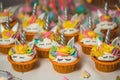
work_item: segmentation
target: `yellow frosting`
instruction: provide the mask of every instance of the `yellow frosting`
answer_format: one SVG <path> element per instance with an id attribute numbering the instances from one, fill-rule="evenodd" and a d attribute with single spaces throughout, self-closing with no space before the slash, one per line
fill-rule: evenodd
<path id="1" fill-rule="evenodd" d="M 22 26 L 25 28 L 29 26 L 31 23 L 30 22 L 31 18 L 32 17 L 28 18 L 24 21 L 23 22 Z M 41 20 L 37 18 L 34 23 L 38 23 L 41 27 L 44 27 L 45 25 L 45 20 Z M 23 15 L 20 16 L 23 17 Z"/>
<path id="2" fill-rule="evenodd" d="M 80 20 L 71 21 L 67 20 L 69 21 L 64 21 L 62 25 L 64 28 L 72 28 L 76 27 L 79 21 Z"/>
<path id="3" fill-rule="evenodd" d="M 104 55 L 104 52 L 108 53 L 109 55 L 114 48 L 114 46 L 103 43 L 103 44 L 100 45 L 100 47 L 96 46 L 93 47 L 91 52 L 91 56 L 99 57 Z"/>
<path id="4" fill-rule="evenodd" d="M 16 33 L 11 30 L 4 30 L 2 33 L 2 38 L 7 39 L 13 36 L 13 34 L 14 34 Z"/>

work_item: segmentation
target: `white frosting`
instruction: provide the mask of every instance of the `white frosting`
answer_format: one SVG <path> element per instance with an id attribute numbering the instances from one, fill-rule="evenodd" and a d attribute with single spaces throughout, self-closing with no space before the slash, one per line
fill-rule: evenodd
<path id="1" fill-rule="evenodd" d="M 63 33 L 65 34 L 73 34 L 79 32 L 79 30 L 75 28 L 64 28 L 66 29 L 61 29 L 60 32 L 61 33 L 65 32 Z"/>
<path id="2" fill-rule="evenodd" d="M 89 45 L 97 45 L 97 39 L 85 38 L 79 41 L 84 43 L 82 44 Z"/>
<path id="3" fill-rule="evenodd" d="M 34 24 L 30 24 L 28 27 L 24 28 L 24 31 L 29 32 L 41 32 L 42 31 L 42 27 L 38 24 L 36 23 L 32 23 Z"/>
<path id="4" fill-rule="evenodd" d="M 35 54 L 34 53 L 31 57 L 29 54 L 14 54 L 12 55 L 11 56 L 12 60 L 16 62 L 26 62 L 32 60 L 34 58 Z"/>
<path id="5" fill-rule="evenodd" d="M 0 19 L 0 23 L 2 23 L 6 22 L 7 16 L 1 16 Z"/>
<path id="6" fill-rule="evenodd" d="M 95 31 L 98 30 L 102 31 L 101 30 L 111 29 L 112 30 L 117 27 L 117 24 L 115 22 L 111 22 L 104 21 L 100 22 L 100 23 L 96 25 Z"/>
<path id="7" fill-rule="evenodd" d="M 53 43 L 50 39 L 46 38 L 42 41 L 39 41 L 38 44 L 36 44 L 37 47 L 42 48 L 51 48 L 53 44 Z"/>
<path id="8" fill-rule="evenodd" d="M 8 45 L 14 43 L 15 41 L 15 39 L 13 38 L 6 39 L 0 38 L 0 44 L 4 45 Z"/>
<path id="9" fill-rule="evenodd" d="M 119 56 L 115 56 L 111 54 L 104 52 L 104 55 L 97 58 L 98 60 L 103 61 L 113 61 L 119 58 L 117 57 Z"/>
<path id="10" fill-rule="evenodd" d="M 66 57 L 61 56 L 57 56 L 54 61 L 58 62 L 59 63 L 68 63 L 73 62 L 78 58 L 76 58 L 72 56 L 64 56 Z"/>

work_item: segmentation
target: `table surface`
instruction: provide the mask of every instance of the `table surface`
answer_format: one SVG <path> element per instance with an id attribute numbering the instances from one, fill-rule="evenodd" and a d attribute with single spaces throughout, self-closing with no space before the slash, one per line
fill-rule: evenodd
<path id="1" fill-rule="evenodd" d="M 14 70 L 13 69 L 10 63 L 7 59 L 7 55 L 5 55 L 1 53 L 0 54 L 0 70 L 2 70 L 10 72 L 15 76 L 22 79 L 23 80 L 63 80 L 64 77 L 66 77 L 70 80 L 115 80 L 116 76 L 120 74 L 120 68 L 117 70 L 113 72 L 108 73 L 100 72 L 96 69 L 94 63 L 91 59 L 89 55 L 85 55 L 81 50 L 81 47 L 76 43 L 75 45 L 80 54 L 80 62 L 77 67 L 77 68 L 74 72 L 66 74 L 57 73 L 53 68 L 51 63 L 50 63 L 48 59 L 39 59 L 38 64 L 40 65 L 38 66 L 34 69 L 28 72 L 23 73 L 19 72 L 17 72 Z M 91 77 L 87 79 L 82 78 L 81 73 L 82 75 L 83 70 L 84 70 L 88 71 L 91 75 Z"/>

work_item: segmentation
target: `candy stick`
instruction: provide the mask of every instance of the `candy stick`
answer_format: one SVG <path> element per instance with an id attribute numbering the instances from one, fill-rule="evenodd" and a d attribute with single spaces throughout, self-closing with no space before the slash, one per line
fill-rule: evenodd
<path id="1" fill-rule="evenodd" d="M 32 14 L 35 15 L 36 15 L 36 13 L 37 3 L 34 3 L 33 10 Z"/>
<path id="2" fill-rule="evenodd" d="M 66 21 L 68 18 L 68 14 L 67 9 L 66 7 L 64 11 L 65 19 Z"/>
<path id="3" fill-rule="evenodd" d="M 65 32 L 61 33 L 61 41 L 59 42 L 63 45 L 66 45 L 65 36 L 64 37 L 64 33 Z"/>
<path id="4" fill-rule="evenodd" d="M 106 2 L 104 7 L 104 11 L 105 15 L 108 15 L 108 3 Z"/>
<path id="5" fill-rule="evenodd" d="M 26 43 L 26 33 L 24 31 L 21 35 L 21 43 L 24 44 Z"/>
<path id="6" fill-rule="evenodd" d="M 92 19 L 89 15 L 88 20 L 88 25 L 89 29 L 92 29 Z"/>
<path id="7" fill-rule="evenodd" d="M 109 43 L 110 35 L 110 29 L 108 29 L 106 34 L 105 41 L 107 43 Z"/>
<path id="8" fill-rule="evenodd" d="M 0 12 L 3 12 L 3 4 L 1 0 L 0 3 Z"/>
<path id="9" fill-rule="evenodd" d="M 46 21 L 45 30 L 47 30 L 48 32 L 49 28 L 49 16 L 46 17 Z"/>
<path id="10" fill-rule="evenodd" d="M 8 18 L 7 16 L 6 25 L 6 29 L 9 30 L 10 28 L 9 16 Z"/>

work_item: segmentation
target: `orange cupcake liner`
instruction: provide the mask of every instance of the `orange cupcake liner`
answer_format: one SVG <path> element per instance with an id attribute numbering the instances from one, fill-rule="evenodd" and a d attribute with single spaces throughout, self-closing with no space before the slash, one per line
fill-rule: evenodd
<path id="1" fill-rule="evenodd" d="M 110 31 L 110 39 L 114 39 L 117 35 L 118 30 L 119 32 L 119 27 L 116 27 L 116 28 Z M 103 34 L 106 35 L 107 30 L 102 30 Z"/>
<path id="2" fill-rule="evenodd" d="M 36 33 L 28 32 L 26 32 L 26 41 L 28 41 L 28 42 L 32 41 Z"/>
<path id="3" fill-rule="evenodd" d="M 80 58 L 79 58 L 73 62 L 69 63 L 59 63 L 54 61 L 50 59 L 50 63 L 51 62 L 53 66 L 55 71 L 59 73 L 69 73 L 74 71 L 76 67 L 77 63 L 78 64 L 80 60 Z"/>
<path id="4" fill-rule="evenodd" d="M 78 40 L 79 32 L 75 32 L 77 33 L 70 34 L 66 34 L 64 35 L 66 39 L 66 42 L 68 42 L 73 36 L 76 43 Z M 57 31 L 59 35 L 62 34 L 58 31 L 60 30 Z"/>
<path id="5" fill-rule="evenodd" d="M 90 55 L 92 47 L 91 45 L 84 45 L 82 42 L 78 41 L 79 44 L 82 48 L 82 50 L 85 54 Z"/>
<path id="6" fill-rule="evenodd" d="M 4 54 L 8 54 L 9 49 L 14 46 L 14 44 L 6 45 L 4 45 L 0 44 L 0 52 Z"/>
<path id="7" fill-rule="evenodd" d="M 30 61 L 26 62 L 16 62 L 12 60 L 10 55 L 8 55 L 8 60 L 11 64 L 14 70 L 18 72 L 27 72 L 31 70 L 35 67 L 36 64 L 38 59 L 37 55 L 34 57 L 35 58 Z"/>
<path id="8" fill-rule="evenodd" d="M 37 51 L 39 57 L 42 58 L 48 58 L 49 56 L 50 47 L 49 49 L 47 49 L 36 47 L 36 51 Z"/>
<path id="9" fill-rule="evenodd" d="M 98 70 L 104 72 L 110 72 L 114 71 L 118 69 L 118 66 L 120 62 L 120 59 L 114 60 L 116 61 L 106 62 L 100 61 L 98 60 L 94 57 L 92 57 L 92 59 L 95 63 L 95 65 L 97 69 Z"/>

